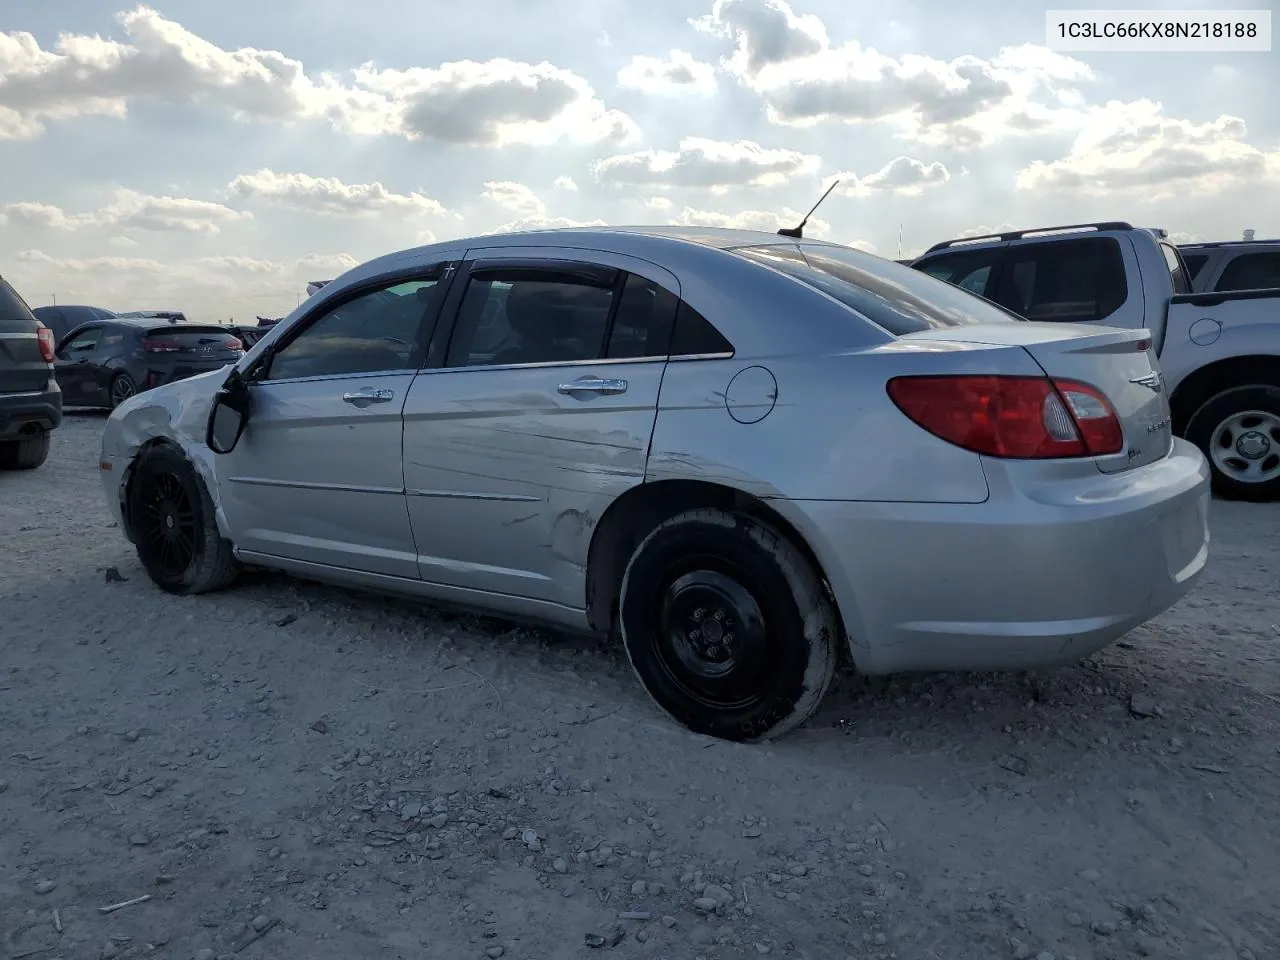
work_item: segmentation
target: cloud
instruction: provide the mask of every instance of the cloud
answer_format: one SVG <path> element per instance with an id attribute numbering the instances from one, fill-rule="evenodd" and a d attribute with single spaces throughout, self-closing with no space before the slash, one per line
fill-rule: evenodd
<path id="1" fill-rule="evenodd" d="M 553 187 L 557 189 L 572 192 L 578 192 L 578 187 L 575 181 L 570 176 L 557 176 L 553 183 Z"/>
<path id="2" fill-rule="evenodd" d="M 714 66 L 697 60 L 687 51 L 672 49 L 667 60 L 650 56 L 636 55 L 618 71 L 617 79 L 620 86 L 649 93 L 686 93 L 690 92 L 709 93 L 714 92 L 716 86 Z"/>
<path id="3" fill-rule="evenodd" d="M 252 48 L 222 49 L 142 4 L 117 16 L 128 41 L 108 40 L 96 35 L 61 34 L 51 50 L 44 50 L 29 32 L 0 33 L 0 138 L 32 138 L 44 133 L 46 122 L 89 116 L 126 117 L 130 103 L 142 101 L 205 105 L 244 120 L 292 121 L 322 119 L 343 132 L 433 140 L 454 144 L 497 146 L 512 142 L 549 143 L 564 138 L 585 142 L 626 142 L 639 134 L 634 122 L 624 114 L 606 107 L 583 77 L 547 62 L 532 64 L 505 59 L 449 62 L 433 68 L 381 69 L 368 62 L 348 72 L 308 76 L 302 62 L 279 52 Z"/>
<path id="4" fill-rule="evenodd" d="M 365 217 L 388 213 L 441 215 L 446 211 L 439 202 L 420 193 L 400 194 L 390 191 L 380 182 L 348 184 L 335 177 L 318 177 L 303 173 L 278 173 L 266 167 L 254 173 L 238 175 L 227 187 L 230 196 L 247 201 L 259 200 L 299 210 L 328 216 L 351 217 Z"/>
<path id="5" fill-rule="evenodd" d="M 707 226 L 711 227 L 775 232 L 782 227 L 795 227 L 803 218 L 805 212 L 783 207 L 778 211 L 745 210 L 734 213 L 726 213 L 684 207 L 678 215 L 670 220 L 671 224 L 689 226 Z M 805 236 L 823 239 L 830 234 L 831 226 L 827 221 L 814 217 L 805 225 Z"/>
<path id="6" fill-rule="evenodd" d="M 899 156 L 875 172 L 862 177 L 850 172 L 835 174 L 831 179 L 838 179 L 842 182 L 837 192 L 849 196 L 865 196 L 875 192 L 888 192 L 911 196 L 920 194 L 926 189 L 946 183 L 952 178 L 946 166 L 939 162 L 926 163 L 906 156 Z"/>
<path id="7" fill-rule="evenodd" d="M 980 225 L 959 231 L 955 235 L 955 239 L 963 239 L 981 236 L 988 236 L 1016 230 L 1017 228 L 1011 224 L 1006 222 L 993 226 Z"/>
<path id="8" fill-rule="evenodd" d="M 921 55 L 887 56 L 854 40 L 833 45 L 820 18 L 797 14 L 786 0 L 716 0 L 709 15 L 690 21 L 700 30 L 732 41 L 735 49 L 722 64 L 738 81 L 764 98 L 770 122 L 801 127 L 830 122 L 851 123 L 892 120 L 909 137 L 928 143 L 964 148 L 982 146 L 1012 134 L 1038 132 L 1069 118 L 1081 84 L 1093 80 L 1092 70 L 1084 63 L 1035 45 L 1005 48 L 992 60 L 966 55 L 947 61 Z"/>
<path id="9" fill-rule="evenodd" d="M 583 143 L 628 142 L 638 138 L 639 130 L 628 115 L 606 107 L 583 77 L 545 61 L 535 64 L 503 59 L 480 62 L 468 60 L 442 64 L 438 68 L 378 69 L 368 62 L 352 71 L 353 87 L 344 91 L 329 81 L 334 103 L 326 112 L 339 128 L 353 133 L 398 134 L 412 140 L 427 139 L 454 145 L 495 147 L 516 143 L 543 145 L 566 139 Z"/>
<path id="10" fill-rule="evenodd" d="M 124 256 L 56 257 L 37 249 L 26 249 L 12 257 L 6 275 L 19 290 L 54 290 L 67 302 L 84 302 L 122 310 L 171 305 L 197 320 L 226 319 L 229 314 L 242 320 L 261 315 L 280 315 L 295 307 L 308 280 L 332 278 L 358 264 L 354 258 L 345 254 L 317 255 L 276 261 L 238 255 L 215 256 L 163 262 L 148 258 Z"/>
<path id="11" fill-rule="evenodd" d="M 1057 191 L 1085 194 L 1137 193 L 1149 200 L 1216 192 L 1233 186 L 1256 185 L 1280 178 L 1280 150 L 1265 151 L 1244 141 L 1247 131 L 1243 120 L 1226 114 L 1203 124 L 1163 116 L 1160 103 L 1142 100 L 1129 103 L 1111 102 L 1090 112 L 1090 120 L 1063 158 L 1052 161 L 1035 161 L 1017 174 L 1017 186 L 1022 190 Z"/>
<path id="12" fill-rule="evenodd" d="M 682 140 L 677 151 L 649 150 L 612 156 L 596 161 L 592 169 L 597 180 L 616 184 L 655 185 L 682 187 L 721 188 L 744 185 L 759 186 L 776 185 L 797 177 L 815 174 L 821 161 L 819 157 L 787 149 L 767 149 L 750 140 L 726 141 L 689 137 Z"/>
<path id="13" fill-rule="evenodd" d="M 607 226 L 606 222 L 598 219 L 587 221 L 581 221 L 570 218 L 557 216 L 531 215 L 502 225 L 494 229 L 494 233 L 504 233 L 580 227 L 592 227 Z"/>
<path id="14" fill-rule="evenodd" d="M 537 197 L 529 187 L 519 183 L 507 181 L 489 181 L 484 184 L 483 198 L 523 217 L 534 217 L 546 213 L 545 204 Z"/>
<path id="15" fill-rule="evenodd" d="M 252 218 L 252 213 L 237 211 L 220 203 L 187 198 L 148 195 L 126 189 L 118 189 L 111 203 L 91 213 L 68 213 L 60 207 L 42 203 L 22 202 L 0 205 L 0 222 L 19 226 L 60 230 L 78 230 L 105 226 L 161 232 L 179 232 L 217 234 L 223 224 Z"/>
<path id="16" fill-rule="evenodd" d="M 647 210 L 658 212 L 665 212 L 673 208 L 673 203 L 668 197 L 656 196 L 645 200 L 644 205 Z"/>

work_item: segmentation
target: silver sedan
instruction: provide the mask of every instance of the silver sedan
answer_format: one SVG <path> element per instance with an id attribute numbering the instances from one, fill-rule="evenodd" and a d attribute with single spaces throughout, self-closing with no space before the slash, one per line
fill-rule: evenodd
<path id="1" fill-rule="evenodd" d="M 1175 603 L 1196 581 L 1208 557 L 1208 469 L 1199 451 L 1169 434 L 1169 408 L 1148 334 L 1101 326 L 1024 322 L 975 296 L 899 264 L 837 245 L 760 233 L 690 228 L 621 228 L 537 232 L 440 243 L 374 259 L 320 288 L 232 367 L 149 391 L 117 407 L 104 430 L 101 467 L 107 498 L 149 575 L 162 590 L 193 595 L 227 586 L 245 565 L 618 637 L 647 693 L 672 717 L 696 731 L 740 741 L 774 737 L 805 721 L 827 691 L 840 655 L 866 674 L 929 669 L 1022 669 L 1066 663 L 1097 650 Z"/>

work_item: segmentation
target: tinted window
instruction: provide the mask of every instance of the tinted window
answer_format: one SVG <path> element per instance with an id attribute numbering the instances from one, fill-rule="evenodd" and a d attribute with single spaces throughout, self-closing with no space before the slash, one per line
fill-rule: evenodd
<path id="1" fill-rule="evenodd" d="M 576 277 L 549 273 L 544 278 L 524 268 L 504 279 L 502 272 L 488 272 L 469 279 L 449 348 L 446 366 L 463 366 L 569 362 L 600 358 L 614 296 L 613 287 L 593 284 Z"/>
<path id="2" fill-rule="evenodd" d="M 61 351 L 68 354 L 83 354 L 93 352 L 96 348 L 102 333 L 101 328 L 95 328 L 78 333 L 61 345 Z"/>
<path id="3" fill-rule="evenodd" d="M 26 302 L 8 282 L 0 278 L 0 320 L 35 319 Z"/>
<path id="4" fill-rule="evenodd" d="M 1113 238 L 1089 238 L 1009 246 L 994 299 L 1028 320 L 1074 322 L 1101 320 L 1111 314 L 1127 300 L 1127 281 L 1120 246 Z"/>
<path id="5" fill-rule="evenodd" d="M 421 360 L 422 319 L 435 304 L 436 280 L 428 279 L 407 281 L 366 292 L 330 308 L 279 351 L 272 360 L 267 376 L 272 380 L 415 369 Z"/>
<path id="6" fill-rule="evenodd" d="M 1168 244 L 1159 244 L 1169 270 L 1175 294 L 1191 293 L 1191 283 L 1182 261 L 1174 247 Z"/>
<path id="7" fill-rule="evenodd" d="M 614 359 L 666 356 L 670 344 L 678 299 L 671 293 L 652 281 L 633 274 L 627 277 L 610 332 L 605 356 Z"/>
<path id="8" fill-rule="evenodd" d="M 1183 254 L 1182 258 L 1186 268 L 1190 280 L 1195 280 L 1207 262 L 1209 258 L 1207 254 Z"/>
<path id="9" fill-rule="evenodd" d="M 734 352 L 733 345 L 704 317 L 682 300 L 678 307 L 670 352 L 672 357 L 705 355 L 730 354 Z"/>
<path id="10" fill-rule="evenodd" d="M 1215 286 L 1216 291 L 1274 288 L 1280 287 L 1280 252 L 1260 252 L 1240 255 L 1229 261 Z"/>
<path id="11" fill-rule="evenodd" d="M 955 285 L 981 296 L 985 294 L 992 270 L 999 253 L 999 248 L 940 255 L 919 265 L 915 268 L 928 275 Z"/>
<path id="12" fill-rule="evenodd" d="M 1016 322 L 1016 318 L 979 298 L 945 282 L 937 280 L 915 269 L 850 248 L 835 246 L 804 245 L 802 257 L 796 251 L 778 247 L 743 248 L 735 251 L 748 258 L 782 271 L 833 297 L 897 336 L 932 329 L 975 324 Z"/>

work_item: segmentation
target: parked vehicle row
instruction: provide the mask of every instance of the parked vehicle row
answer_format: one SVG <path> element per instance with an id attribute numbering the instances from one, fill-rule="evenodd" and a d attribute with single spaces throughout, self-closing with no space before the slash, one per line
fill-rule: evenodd
<path id="1" fill-rule="evenodd" d="M 1149 391 L 1168 395 L 1173 434 L 1189 439 L 1210 458 L 1215 492 L 1224 497 L 1261 501 L 1280 498 L 1280 288 L 1280 281 L 1254 258 L 1273 256 L 1269 251 L 1230 251 L 1222 244 L 1213 268 L 1202 265 L 1200 274 L 1226 288 L 1194 293 L 1182 253 L 1157 233 L 1118 221 L 1022 231 L 938 243 L 915 261 L 912 267 L 980 295 L 1027 319 L 1150 331 L 1162 373 L 1148 382 L 1144 373 L 1132 399 L 1114 396 L 1121 408 Z M 1144 436 L 1127 437 L 1129 458 L 1143 460 Z M 1269 289 L 1234 289 L 1235 283 L 1274 281 Z M 1156 435 L 1168 425 L 1152 423 L 1147 426 Z"/>
<path id="2" fill-rule="evenodd" d="M 241 566 L 257 566 L 618 637 L 653 701 L 689 728 L 729 739 L 760 740 L 794 728 L 816 709 L 842 655 L 867 675 L 905 670 L 1027 668 L 1077 660 L 1165 609 L 1194 585 L 1207 559 L 1209 466 L 1193 445 L 1173 437 L 1152 334 L 1140 328 L 1033 322 L 911 268 L 843 246 L 756 232 L 674 227 L 533 232 L 440 243 L 369 262 L 322 287 L 232 366 L 140 393 L 117 406 L 103 430 L 101 466 L 106 499 L 152 580 L 167 592 L 193 594 L 229 586 Z"/>

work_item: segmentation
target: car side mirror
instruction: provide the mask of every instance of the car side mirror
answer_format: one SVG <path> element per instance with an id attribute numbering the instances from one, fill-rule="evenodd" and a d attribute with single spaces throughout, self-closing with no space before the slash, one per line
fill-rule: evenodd
<path id="1" fill-rule="evenodd" d="M 206 429 L 206 443 L 213 452 L 219 454 L 229 453 L 235 448 L 249 420 L 250 396 L 248 389 L 238 371 L 233 371 L 214 398 Z"/>

